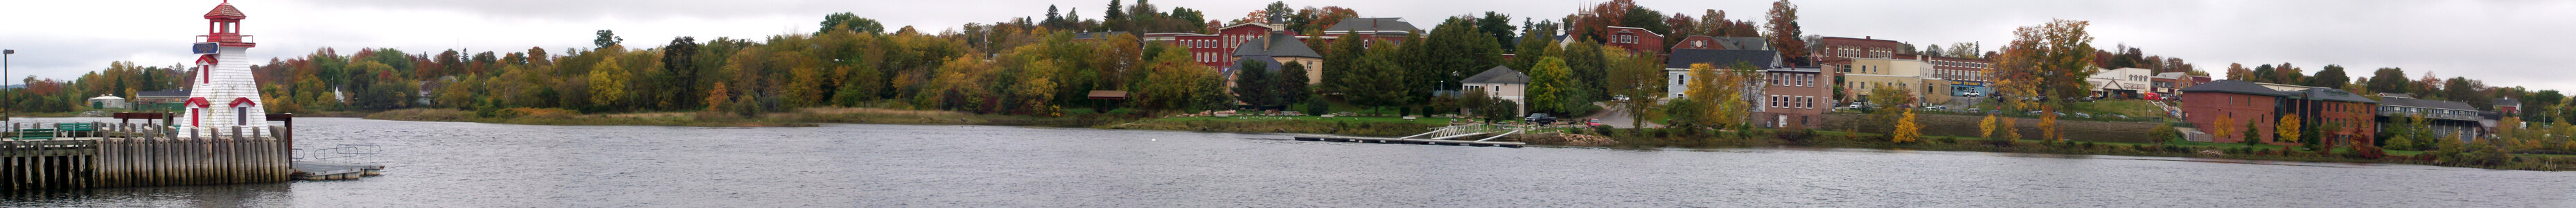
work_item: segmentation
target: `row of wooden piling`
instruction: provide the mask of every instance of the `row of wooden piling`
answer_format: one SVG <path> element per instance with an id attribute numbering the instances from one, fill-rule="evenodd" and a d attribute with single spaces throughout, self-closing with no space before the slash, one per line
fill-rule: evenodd
<path id="1" fill-rule="evenodd" d="M 0 184 L 10 190 L 74 189 L 89 188 L 226 184 L 280 182 L 291 180 L 291 140 L 284 133 L 292 131 L 284 127 L 269 127 L 264 130 L 247 130 L 238 126 L 221 129 L 199 128 L 190 129 L 156 125 L 96 124 L 104 137 L 78 138 L 63 138 L 47 141 L 0 141 L 0 165 L 10 169 L 0 172 L 7 181 Z"/>

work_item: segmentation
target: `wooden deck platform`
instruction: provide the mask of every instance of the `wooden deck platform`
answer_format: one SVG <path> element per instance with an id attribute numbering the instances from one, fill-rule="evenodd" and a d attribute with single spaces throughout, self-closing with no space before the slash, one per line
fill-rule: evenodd
<path id="1" fill-rule="evenodd" d="M 1491 147 L 1502 147 L 1519 148 L 1526 145 L 1522 142 L 1498 142 L 1476 141 L 1454 140 L 1430 139 L 1410 139 L 1388 138 L 1356 137 L 1332 136 L 1294 136 L 1292 140 L 1301 141 L 1349 142 L 1363 143 L 1406 144 L 1439 145 L 1462 146 Z"/>

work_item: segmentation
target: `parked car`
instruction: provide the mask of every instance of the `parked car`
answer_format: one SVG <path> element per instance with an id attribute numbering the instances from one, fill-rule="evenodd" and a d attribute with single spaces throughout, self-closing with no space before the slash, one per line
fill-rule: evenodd
<path id="1" fill-rule="evenodd" d="M 1557 119 L 1549 116 L 1548 114 L 1542 113 L 1533 113 L 1528 116 L 1525 121 L 1541 125 L 1546 125 L 1554 123 L 1558 120 Z"/>
<path id="2" fill-rule="evenodd" d="M 1600 123 L 1599 119 L 1585 119 L 1585 122 L 1588 127 L 1594 127 L 1601 126 L 1604 124 Z"/>

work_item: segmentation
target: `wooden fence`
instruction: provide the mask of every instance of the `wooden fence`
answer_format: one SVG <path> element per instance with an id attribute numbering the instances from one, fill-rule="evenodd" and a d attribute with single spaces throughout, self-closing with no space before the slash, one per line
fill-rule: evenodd
<path id="1" fill-rule="evenodd" d="M 240 128 L 175 128 L 167 126 L 94 123 L 98 131 L 91 134 L 57 132 L 69 136 L 47 140 L 0 139 L 0 181 L 0 187 L 10 191 L 31 190 L 254 183 L 291 181 L 291 139 L 289 127 L 272 126 L 259 131 Z M 52 127 L 38 123 L 37 127 Z"/>

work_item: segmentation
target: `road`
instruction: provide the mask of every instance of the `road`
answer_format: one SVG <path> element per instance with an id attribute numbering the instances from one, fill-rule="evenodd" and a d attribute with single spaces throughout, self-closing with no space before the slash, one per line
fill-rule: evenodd
<path id="1" fill-rule="evenodd" d="M 1605 107 L 1605 112 L 1596 117 L 1604 124 L 1616 128 L 1638 128 L 1631 125 L 1635 118 L 1623 109 L 1615 108 Z M 1651 122 L 1647 122 L 1642 125 L 1651 128 L 1662 127 Z"/>

